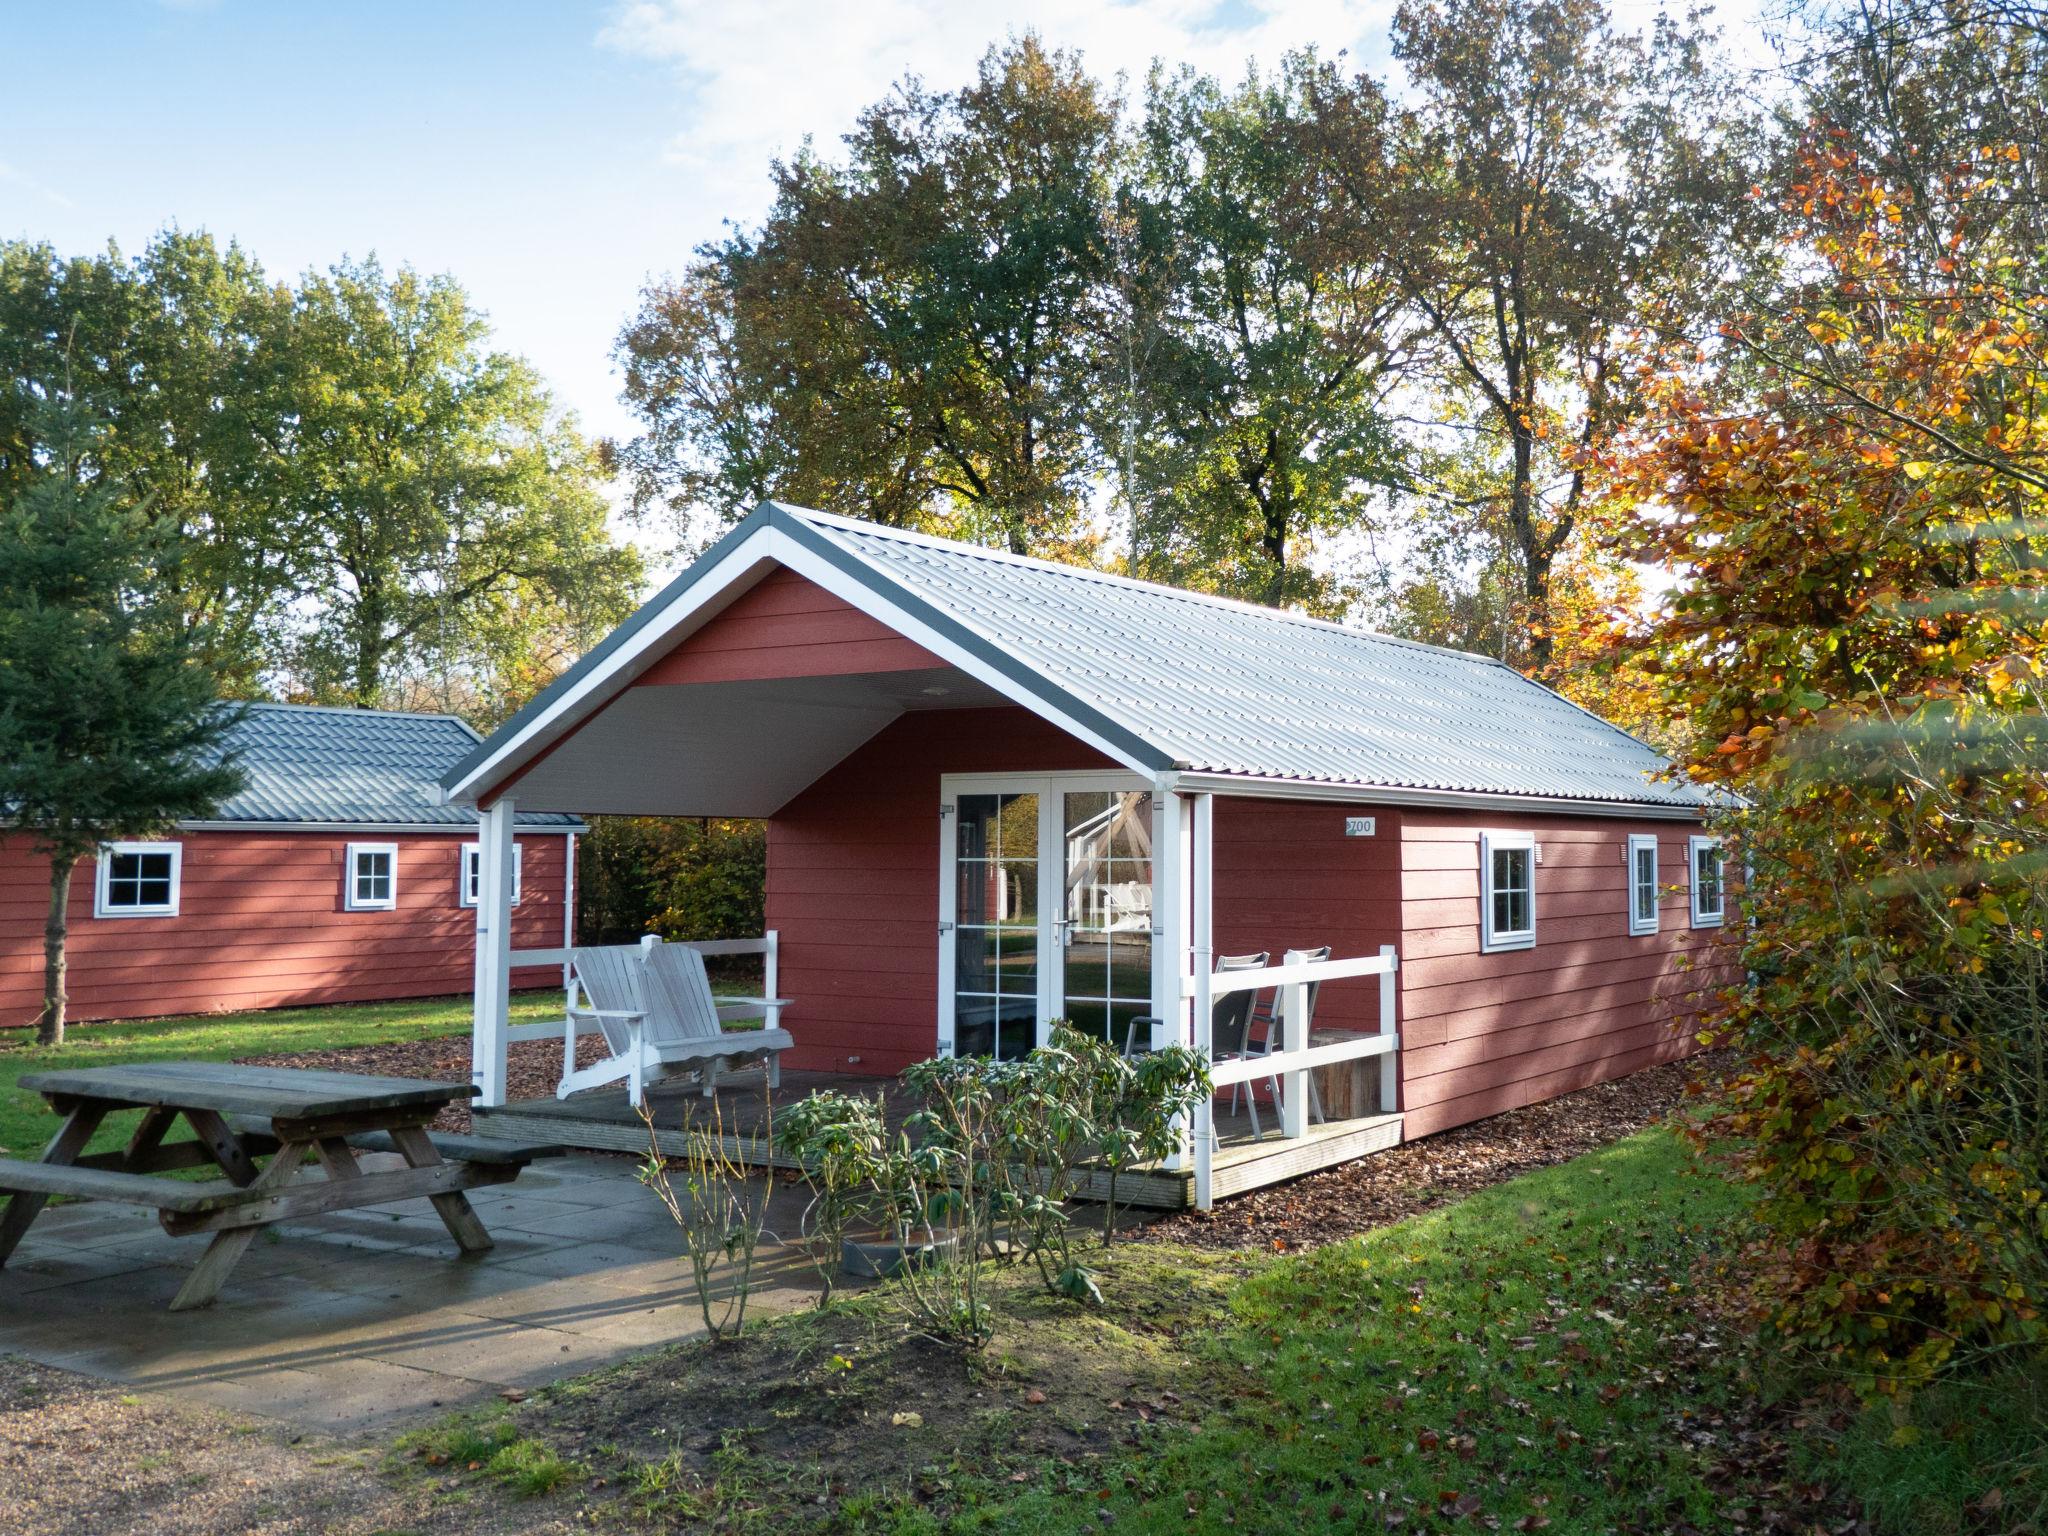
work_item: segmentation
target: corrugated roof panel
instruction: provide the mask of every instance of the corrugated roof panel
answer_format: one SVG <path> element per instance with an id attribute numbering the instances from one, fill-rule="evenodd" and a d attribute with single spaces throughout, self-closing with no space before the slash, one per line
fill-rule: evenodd
<path id="1" fill-rule="evenodd" d="M 837 517 L 788 509 L 834 544 L 1035 669 L 1061 689 L 1198 771 L 1358 786 L 1472 792 L 1698 807 L 1710 801 L 1691 783 L 1656 777 L 1669 765 L 1646 745 L 1493 659 L 1422 645 L 1286 613 L 934 539 Z"/>
<path id="2" fill-rule="evenodd" d="M 476 826 L 475 811 L 439 803 L 438 781 L 476 745 L 476 735 L 456 717 L 370 710 L 258 703 L 251 705 L 232 737 L 246 785 L 205 821 L 264 823 L 333 823 L 390 826 Z M 520 826 L 576 826 L 573 815 L 518 814 Z"/>

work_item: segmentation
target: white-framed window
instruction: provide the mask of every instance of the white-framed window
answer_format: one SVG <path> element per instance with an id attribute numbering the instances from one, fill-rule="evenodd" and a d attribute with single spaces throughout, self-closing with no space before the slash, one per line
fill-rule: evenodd
<path id="1" fill-rule="evenodd" d="M 1719 839 L 1711 836 L 1695 836 L 1690 839 L 1690 898 L 1692 927 L 1721 926 L 1724 917 L 1725 897 L 1723 855 Z"/>
<path id="2" fill-rule="evenodd" d="M 1530 948 L 1535 944 L 1534 870 L 1537 858 L 1534 836 L 1528 832 L 1492 831 L 1481 835 L 1482 891 L 1482 950 L 1490 952 Z"/>
<path id="3" fill-rule="evenodd" d="M 121 841 L 101 845 L 96 858 L 95 915 L 102 918 L 178 915 L 181 889 L 182 844 L 175 842 Z"/>
<path id="4" fill-rule="evenodd" d="M 1656 934 L 1659 929 L 1661 894 L 1658 877 L 1658 841 L 1654 835 L 1634 834 L 1627 838 L 1629 909 L 1628 933 L 1637 936 Z"/>
<path id="5" fill-rule="evenodd" d="M 480 844 L 469 843 L 462 846 L 459 883 L 459 903 L 465 907 L 477 906 L 480 881 Z M 514 906 L 520 904 L 523 858 L 523 845 L 515 842 L 513 848 L 513 867 L 511 901 Z"/>
<path id="6" fill-rule="evenodd" d="M 344 881 L 345 908 L 349 910 L 391 910 L 395 908 L 398 849 L 396 843 L 352 843 L 347 846 Z"/>

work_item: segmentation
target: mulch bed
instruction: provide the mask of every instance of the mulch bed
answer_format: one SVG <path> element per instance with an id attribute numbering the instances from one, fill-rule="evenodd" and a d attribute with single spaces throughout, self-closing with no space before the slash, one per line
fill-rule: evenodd
<path id="1" fill-rule="evenodd" d="M 1534 1170 L 1562 1163 L 1633 1133 L 1667 1116 L 1685 1098 L 1687 1082 L 1719 1075 L 1731 1059 L 1726 1053 L 1709 1053 L 1666 1064 L 1439 1134 L 1284 1184 L 1232 1198 L 1210 1213 L 1188 1212 L 1152 1219 L 1132 1212 L 1146 1238 L 1218 1249 L 1297 1249 L 1318 1247 L 1446 1204 L 1462 1196 Z M 466 1081 L 470 1074 L 469 1039 L 456 1037 L 243 1058 L 249 1064 L 321 1068 L 375 1075 Z M 513 1044 L 508 1056 L 508 1098 L 551 1097 L 560 1074 L 561 1048 L 554 1040 Z M 471 1122 L 467 1105 L 450 1105 L 435 1122 L 437 1129 L 464 1133 Z M 579 1064 L 588 1064 L 604 1051 L 600 1036 L 579 1040 Z"/>
<path id="2" fill-rule="evenodd" d="M 1713 1079 L 1730 1065 L 1730 1053 L 1708 1053 L 1669 1063 L 1412 1142 L 1284 1184 L 1233 1197 L 1208 1213 L 1184 1212 L 1146 1224 L 1145 1238 L 1219 1249 L 1303 1249 L 1321 1246 L 1445 1205 L 1462 1196 L 1531 1171 L 1561 1163 L 1639 1131 L 1670 1114 L 1685 1097 L 1688 1082 Z"/>

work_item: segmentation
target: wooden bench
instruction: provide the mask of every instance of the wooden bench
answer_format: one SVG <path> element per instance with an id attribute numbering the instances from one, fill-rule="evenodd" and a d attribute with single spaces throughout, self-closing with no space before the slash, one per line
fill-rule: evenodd
<path id="1" fill-rule="evenodd" d="M 39 1091 L 65 1119 L 38 1162 L 0 1158 L 0 1193 L 9 1196 L 0 1218 L 0 1264 L 4 1264 L 40 1211 L 52 1197 L 109 1200 L 152 1208 L 172 1235 L 211 1233 L 213 1240 L 174 1301 L 173 1311 L 209 1304 L 258 1230 L 280 1221 L 419 1198 L 429 1199 L 463 1253 L 488 1251 L 492 1241 L 462 1191 L 512 1181 L 533 1159 L 566 1151 L 560 1145 L 504 1143 L 432 1132 L 425 1127 L 444 1105 L 475 1093 L 472 1085 L 209 1063 L 171 1062 L 27 1074 L 21 1085 Z M 142 1115 L 124 1148 L 88 1154 L 85 1149 L 110 1112 L 141 1109 Z M 407 1166 L 367 1172 L 355 1160 L 357 1151 L 395 1152 Z M 161 1174 L 213 1165 L 224 1177 L 204 1181 L 165 1179 Z M 171 1143 L 166 1134 L 182 1116 L 196 1139 Z"/>

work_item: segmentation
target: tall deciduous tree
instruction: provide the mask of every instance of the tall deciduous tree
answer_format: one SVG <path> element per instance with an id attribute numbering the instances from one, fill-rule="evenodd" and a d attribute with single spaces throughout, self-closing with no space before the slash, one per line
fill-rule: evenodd
<path id="1" fill-rule="evenodd" d="M 2008 136 L 2048 102 L 2048 51 L 2040 34 L 1991 5 L 1872 5 L 1833 18 L 1802 104 L 1814 113 L 1778 187 L 1802 260 L 1733 322 L 1717 355 L 1658 377 L 1652 429 L 1615 462 L 1637 544 L 1675 574 L 1677 586 L 1643 634 L 1673 704 L 1691 717 L 1693 773 L 1743 793 L 1742 852 L 1757 872 L 1745 902 L 1748 983 L 1725 998 L 1718 1019 L 1750 1048 L 1730 1119 L 1762 1196 L 1754 1272 L 1759 1311 L 1781 1333 L 1883 1391 L 1911 1390 L 1959 1357 L 2039 1358 L 2048 1337 L 2048 1228 L 2040 1220 L 2048 1163 L 2048 1013 L 2042 932 L 2048 920 L 2048 689 L 2048 303 L 2043 296 L 2044 139 Z"/>
<path id="2" fill-rule="evenodd" d="M 607 538 L 596 459 L 524 364 L 489 350 L 484 323 L 452 280 L 349 264 L 291 285 L 273 284 L 240 248 L 174 230 L 160 235 L 133 261 L 114 251 L 65 261 L 44 245 L 0 244 L 0 360 L 16 387 L 0 394 L 0 496 L 36 480 L 52 448 L 39 436 L 42 402 L 67 394 L 104 425 L 78 452 L 87 479 L 150 513 L 178 548 L 165 597 L 184 617 L 235 694 L 275 691 L 365 703 L 433 695 L 489 715 L 532 678 L 536 658 L 588 642 L 625 612 L 640 578 L 638 558 Z"/>
<path id="3" fill-rule="evenodd" d="M 1331 164 L 1348 170 L 1357 240 L 1399 274 L 1404 300 L 1436 346 L 1435 379 L 1446 396 L 1470 401 L 1470 424 L 1493 450 L 1496 503 L 1479 514 L 1503 530 L 1518 560 L 1532 665 L 1546 670 L 1555 656 L 1548 610 L 1553 569 L 1572 541 L 1588 502 L 1587 453 L 1639 408 L 1637 380 L 1627 364 L 1648 339 L 1698 335 L 1709 325 L 1735 256 L 1750 263 L 1748 177 L 1729 86 L 1711 66 L 1703 34 L 1662 19 L 1648 41 L 1616 30 L 1599 0 L 1408 0 L 1394 20 L 1394 52 L 1410 74 L 1416 101 L 1389 126 L 1381 89 L 1364 78 L 1323 100 Z"/>
<path id="4" fill-rule="evenodd" d="M 1360 526 L 1375 491 L 1397 482 L 1401 454 L 1382 408 L 1396 369 L 1400 289 L 1386 255 L 1336 237 L 1341 196 L 1327 138 L 1314 131 L 1317 102 L 1340 88 L 1332 67 L 1307 54 L 1289 57 L 1269 78 L 1253 73 L 1232 92 L 1191 72 L 1153 75 L 1134 173 L 1140 230 L 1160 247 L 1149 266 L 1169 274 L 1167 301 L 1147 332 L 1153 344 L 1139 383 L 1146 436 L 1138 452 L 1146 514 L 1138 527 L 1148 574 L 1273 604 L 1296 603 L 1331 613 L 1343 607 L 1342 590 L 1303 560 L 1316 540 Z M 1110 372 L 1125 358 L 1113 345 Z M 1097 430 L 1113 442 L 1114 422 Z"/>
<path id="5" fill-rule="evenodd" d="M 111 247 L 100 255 L 64 260 L 48 245 L 0 242 L 0 370 L 15 386 L 0 394 L 0 500 L 9 500 L 43 475 L 43 402 L 67 393 L 103 427 L 77 448 L 84 472 L 136 505 L 146 500 L 180 545 L 175 602 L 233 688 L 254 692 L 275 638 L 274 621 L 298 590 L 297 536 L 282 520 L 277 474 L 290 407 L 278 389 L 292 302 L 237 245 L 220 246 L 205 232 L 159 233 L 133 261 Z"/>
<path id="6" fill-rule="evenodd" d="M 862 116 L 838 161 L 808 151 L 775 167 L 776 201 L 762 227 L 703 250 L 683 277 L 653 287 L 619 341 L 628 401 L 648 420 L 647 433 L 617 451 L 634 478 L 637 504 L 732 517 L 767 495 L 816 502 L 892 524 L 933 526 L 1021 550 L 1054 548 L 1079 534 L 1092 447 L 1085 420 L 1091 319 L 1105 262 L 1101 211 L 1116 149 L 1117 107 L 1072 55 L 1049 51 L 1031 36 L 989 53 L 967 88 L 936 94 L 912 79 Z"/>
<path id="7" fill-rule="evenodd" d="M 41 1043 L 62 1043 L 66 1022 L 66 916 L 74 868 L 104 841 L 155 834 L 180 819 L 203 815 L 240 784 L 223 742 L 237 715 L 217 702 L 218 673 L 207 663 L 204 631 L 190 623 L 175 599 L 177 540 L 171 528 L 98 474 L 76 404 L 46 402 L 36 465 L 16 467 L 0 530 L 0 770 L 0 808 L 50 861 Z"/>
<path id="8" fill-rule="evenodd" d="M 491 633 L 505 634 L 516 651 L 550 613 L 568 615 L 594 635 L 622 617 L 639 572 L 636 558 L 610 543 L 591 456 L 578 436 L 554 417 L 545 390 L 524 362 L 486 349 L 487 327 L 453 280 L 403 269 L 388 275 L 372 260 L 306 278 L 295 309 L 286 390 L 294 405 L 283 484 L 288 521 L 302 541 L 306 588 L 319 616 L 296 640 L 291 672 L 312 697 L 372 705 L 410 668 L 429 672 L 468 658 Z"/>

